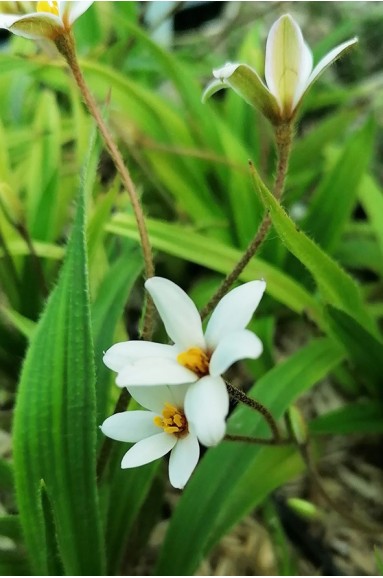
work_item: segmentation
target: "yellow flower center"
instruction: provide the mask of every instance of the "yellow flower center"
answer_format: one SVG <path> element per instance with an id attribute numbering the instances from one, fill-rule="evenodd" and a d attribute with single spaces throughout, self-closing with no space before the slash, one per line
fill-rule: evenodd
<path id="1" fill-rule="evenodd" d="M 158 416 L 154 417 L 154 424 L 159 427 L 163 429 L 165 433 L 176 435 L 178 437 L 182 437 L 188 433 L 188 424 L 185 416 L 182 410 L 181 410 L 169 403 L 166 403 L 162 412 L 162 417 Z"/>
<path id="2" fill-rule="evenodd" d="M 58 16 L 59 14 L 59 9 L 58 2 L 56 1 L 38 1 L 37 4 L 37 12 L 47 12 Z"/>
<path id="3" fill-rule="evenodd" d="M 193 347 L 179 354 L 177 358 L 178 363 L 189 369 L 201 377 L 209 373 L 209 362 L 210 360 L 208 354 L 201 349 L 197 347 Z"/>

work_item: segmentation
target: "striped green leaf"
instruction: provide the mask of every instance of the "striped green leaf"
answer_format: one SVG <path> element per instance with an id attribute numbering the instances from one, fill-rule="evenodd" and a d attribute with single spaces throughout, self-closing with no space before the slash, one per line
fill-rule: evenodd
<path id="1" fill-rule="evenodd" d="M 103 551 L 96 485 L 96 432 L 95 413 L 96 409 L 93 349 L 90 325 L 89 297 L 84 229 L 85 211 L 83 198 L 78 205 L 77 214 L 63 267 L 56 287 L 51 295 L 31 341 L 20 380 L 14 424 L 14 453 L 17 502 L 31 564 L 35 574 L 49 574 L 58 569 L 57 560 L 59 556 L 66 574 L 83 575 L 104 573 Z M 58 553 L 53 551 L 57 540 Z"/>

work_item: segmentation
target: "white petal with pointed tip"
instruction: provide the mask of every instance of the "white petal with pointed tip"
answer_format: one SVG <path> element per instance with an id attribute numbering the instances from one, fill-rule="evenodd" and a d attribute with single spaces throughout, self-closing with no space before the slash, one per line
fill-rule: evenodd
<path id="1" fill-rule="evenodd" d="M 286 117 L 293 112 L 294 108 L 304 91 L 313 65 L 313 60 L 311 51 L 305 42 L 300 27 L 288 13 L 278 19 L 271 28 L 267 39 L 265 61 L 265 77 L 267 85 L 279 104 Z"/>
<path id="2" fill-rule="evenodd" d="M 155 425 L 153 420 L 159 414 L 152 412 L 138 410 L 140 411 L 126 411 L 112 415 L 105 420 L 101 426 L 101 431 L 107 436 L 115 440 L 125 442 L 137 442 L 148 437 L 156 435 L 162 431 Z"/>
<path id="3" fill-rule="evenodd" d="M 353 45 L 359 41 L 356 37 L 352 39 L 341 44 L 335 48 L 331 50 L 328 54 L 323 57 L 315 67 L 310 76 L 307 84 L 307 88 L 317 79 L 322 72 L 338 58 L 342 55 L 343 52 Z"/>
<path id="4" fill-rule="evenodd" d="M 179 489 L 183 489 L 197 465 L 200 453 L 200 448 L 197 437 L 193 433 L 178 439 L 177 443 L 171 451 L 169 463 L 169 479 L 172 486 Z"/>
<path id="5" fill-rule="evenodd" d="M 151 462 L 165 455 L 174 447 L 177 442 L 177 438 L 173 435 L 165 433 L 161 433 L 142 440 L 136 443 L 124 456 L 121 463 L 121 468 L 131 468 L 140 466 Z"/>
<path id="6" fill-rule="evenodd" d="M 212 446 L 216 445 L 221 441 L 225 434 L 226 427 L 225 420 L 229 407 L 229 397 L 224 380 L 220 377 L 205 376 L 197 382 L 189 387 L 185 399 L 185 414 L 189 424 L 189 431 L 195 434 L 203 445 L 208 446 Z"/>
<path id="7" fill-rule="evenodd" d="M 104 355 L 103 360 L 106 366 L 116 372 L 120 371 L 126 366 L 139 359 L 159 357 L 157 358 L 164 358 L 175 359 L 177 354 L 174 346 L 143 341 L 137 341 L 134 340 L 130 341 L 117 343 L 108 349 Z"/>
<path id="8" fill-rule="evenodd" d="M 263 350 L 263 346 L 261 341 L 255 334 L 248 330 L 243 330 L 227 334 L 227 335 L 221 339 L 211 358 L 209 368 L 209 373 L 214 377 L 222 374 L 234 363 L 239 360 L 248 358 L 255 359 L 261 355 Z"/>
<path id="9" fill-rule="evenodd" d="M 75 20 L 76 20 L 92 5 L 94 0 L 90 1 L 73 1 L 63 2 L 60 4 L 65 4 L 62 9 L 62 11 L 68 19 L 68 24 L 73 24 Z"/>
<path id="10" fill-rule="evenodd" d="M 229 333 L 243 329 L 246 327 L 253 315 L 261 299 L 266 287 L 265 281 L 259 280 L 246 283 L 234 289 L 224 296 L 218 304 L 213 312 L 208 324 L 205 335 L 206 342 L 208 347 L 213 349 L 218 346 L 219 341 Z"/>
<path id="11" fill-rule="evenodd" d="M 116 380 L 116 384 L 121 387 L 136 386 L 175 385 L 180 384 L 192 383 L 198 379 L 197 375 L 174 360 L 158 358 L 148 358 L 144 359 L 140 359 L 130 365 L 125 366 L 118 374 Z"/>
<path id="12" fill-rule="evenodd" d="M 189 385 L 180 385 L 172 386 L 166 385 L 164 386 L 135 386 L 128 387 L 128 391 L 137 402 L 144 407 L 158 414 L 161 414 L 166 403 L 170 403 L 178 408 L 182 409 L 184 405 L 184 399 Z"/>
<path id="13" fill-rule="evenodd" d="M 222 67 L 218 69 L 213 69 L 213 76 L 217 79 L 223 81 L 224 81 L 230 77 L 240 65 L 239 63 L 232 63 L 228 62 Z"/>
<path id="14" fill-rule="evenodd" d="M 183 290 L 174 283 L 164 278 L 158 277 L 152 277 L 146 281 L 145 286 L 152 298 L 164 324 L 168 335 L 181 350 L 186 350 L 194 346 L 195 347 L 205 348 L 205 343 L 200 316 L 194 303 Z"/>

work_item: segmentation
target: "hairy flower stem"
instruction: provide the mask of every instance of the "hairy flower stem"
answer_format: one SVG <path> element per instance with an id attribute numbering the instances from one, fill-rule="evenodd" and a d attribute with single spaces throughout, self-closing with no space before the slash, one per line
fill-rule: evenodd
<path id="1" fill-rule="evenodd" d="M 262 244 L 266 237 L 271 225 L 271 219 L 267 212 L 263 218 L 254 237 L 249 244 L 246 250 L 231 272 L 226 277 L 210 300 L 201 311 L 201 318 L 203 319 L 207 317 L 217 304 L 228 291 L 240 275 L 251 259 L 256 253 Z M 273 193 L 278 202 L 282 199 L 288 168 L 290 154 L 293 135 L 293 124 L 290 122 L 279 125 L 275 129 L 275 134 L 277 153 L 277 164 L 275 180 L 273 189 Z"/>
<path id="2" fill-rule="evenodd" d="M 134 184 L 117 145 L 114 140 L 109 129 L 104 120 L 96 102 L 86 83 L 77 59 L 74 39 L 71 33 L 59 36 L 55 39 L 55 43 L 58 50 L 62 54 L 69 66 L 83 98 L 88 110 L 95 120 L 104 141 L 106 147 L 121 178 L 122 183 L 128 194 L 133 208 L 137 224 L 145 266 L 145 277 L 149 278 L 154 276 L 155 272 L 151 246 L 146 226 L 143 210 Z M 154 306 L 152 300 L 148 298 L 145 312 L 145 316 L 142 333 L 143 338 L 147 340 L 150 339 L 152 334 Z"/>
<path id="3" fill-rule="evenodd" d="M 248 443 L 256 445 L 266 445 L 270 446 L 289 445 L 294 443 L 294 440 L 290 438 L 282 439 L 277 440 L 273 439 L 257 438 L 249 436 L 236 435 L 226 434 L 223 441 L 228 441 L 241 442 Z"/>
<path id="4" fill-rule="evenodd" d="M 231 384 L 229 382 L 225 381 L 229 394 L 229 395 L 235 399 L 239 402 L 244 404 L 248 406 L 262 415 L 267 422 L 273 435 L 273 442 L 280 443 L 281 438 L 277 424 L 272 415 L 265 406 L 255 400 L 250 398 L 243 392 Z"/>

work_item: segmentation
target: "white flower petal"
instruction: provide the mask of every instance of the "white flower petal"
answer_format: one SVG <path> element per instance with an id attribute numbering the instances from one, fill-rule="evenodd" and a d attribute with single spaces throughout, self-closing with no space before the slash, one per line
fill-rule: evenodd
<path id="1" fill-rule="evenodd" d="M 300 28 L 293 18 L 287 14 L 278 19 L 271 28 L 267 40 L 265 62 L 265 76 L 267 85 L 271 92 L 276 98 L 285 117 L 289 118 L 306 87 L 309 76 L 312 70 L 313 62 L 311 51 L 305 42 Z"/>
<path id="2" fill-rule="evenodd" d="M 132 397 L 142 406 L 158 414 L 161 414 L 166 403 L 170 403 L 178 408 L 182 409 L 184 406 L 184 399 L 189 385 L 180 385 L 172 386 L 166 385 L 164 386 L 137 386 L 128 387 L 128 390 Z"/>
<path id="3" fill-rule="evenodd" d="M 227 63 L 223 68 L 213 70 L 213 74 L 217 79 L 207 87 L 203 95 L 203 101 L 209 97 L 222 87 L 229 86 L 248 103 L 258 109 L 264 114 L 273 122 L 277 122 L 280 118 L 280 113 L 278 104 L 275 98 L 254 69 L 245 64 L 231 63 Z"/>
<path id="4" fill-rule="evenodd" d="M 240 65 L 239 63 L 234 63 L 228 62 L 223 66 L 217 69 L 213 69 L 212 73 L 215 78 L 222 81 L 223 82 L 229 78 L 236 70 Z"/>
<path id="5" fill-rule="evenodd" d="M 165 433 L 161 433 L 142 440 L 136 443 L 124 456 L 121 463 L 121 468 L 131 468 L 143 465 L 153 461 L 165 455 L 174 447 L 177 442 L 177 438 L 173 435 Z"/>
<path id="6" fill-rule="evenodd" d="M 169 463 L 169 479 L 172 486 L 179 489 L 183 489 L 197 465 L 200 453 L 200 449 L 197 437 L 193 433 L 178 439 L 177 443 L 171 451 Z"/>
<path id="7" fill-rule="evenodd" d="M 157 358 L 164 358 L 175 359 L 177 354 L 174 346 L 149 342 L 131 340 L 133 341 L 122 342 L 115 344 L 107 350 L 104 355 L 103 360 L 106 366 L 116 372 L 120 371 L 126 366 L 139 359 L 159 357 Z"/>
<path id="8" fill-rule="evenodd" d="M 192 383 L 198 379 L 197 375 L 180 364 L 175 360 L 159 358 L 147 358 L 140 359 L 130 365 L 126 365 L 118 374 L 116 380 L 116 384 L 121 387 L 135 386 L 172 385 Z"/>
<path id="9" fill-rule="evenodd" d="M 152 277 L 146 281 L 145 286 L 152 298 L 164 324 L 168 335 L 180 349 L 182 351 L 193 347 L 205 348 L 205 341 L 203 335 L 201 319 L 197 309 L 194 303 L 183 290 L 174 283 L 164 278 L 158 277 Z"/>
<path id="10" fill-rule="evenodd" d="M 224 296 L 218 304 L 213 312 L 206 329 L 205 337 L 208 348 L 213 349 L 217 346 L 219 342 L 227 333 L 240 330 L 246 327 L 253 315 L 261 299 L 267 285 L 263 280 L 246 283 L 234 289 Z"/>
<path id="11" fill-rule="evenodd" d="M 60 4 L 66 5 L 62 8 L 63 18 L 64 22 L 68 22 L 69 25 L 71 25 L 92 5 L 94 0 L 90 1 L 71 1 L 63 2 Z"/>
<path id="12" fill-rule="evenodd" d="M 8 14 L 0 14 L 0 28 L 5 28 L 7 29 L 21 18 L 21 16 L 20 15 Z"/>
<path id="13" fill-rule="evenodd" d="M 189 387 L 185 399 L 185 413 L 189 426 L 189 431 L 197 436 L 201 443 L 207 446 L 212 446 L 216 445 L 221 441 L 225 434 L 226 427 L 225 420 L 229 407 L 229 397 L 224 380 L 220 377 L 205 376 L 197 382 Z"/>
<path id="14" fill-rule="evenodd" d="M 330 65 L 345 52 L 348 48 L 352 46 L 359 41 L 356 37 L 352 39 L 341 44 L 332 50 L 324 57 L 320 61 L 315 67 L 310 76 L 308 80 L 307 87 L 306 89 L 323 73 L 326 68 Z"/>
<path id="15" fill-rule="evenodd" d="M 209 368 L 209 372 L 213 377 L 218 376 L 225 372 L 232 364 L 241 359 L 249 358 L 254 359 L 258 358 L 261 354 L 263 350 L 263 345 L 259 338 L 252 332 L 248 330 L 243 330 L 230 333 L 221 339 L 211 358 Z"/>
<path id="16" fill-rule="evenodd" d="M 19 16 L 1 15 L 0 20 L 0 28 L 6 28 L 15 34 L 30 39 L 55 38 L 63 29 L 63 25 L 61 19 L 56 15 L 44 12 L 38 12 Z"/>
<path id="17" fill-rule="evenodd" d="M 129 442 L 133 443 L 157 434 L 161 431 L 154 423 L 154 418 L 159 414 L 154 412 L 144 411 L 126 411 L 114 414 L 106 419 L 100 427 L 102 432 L 107 436 L 118 441 Z"/>

